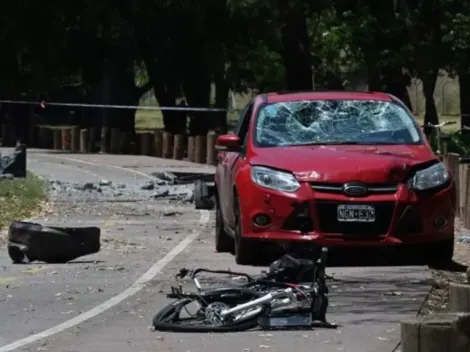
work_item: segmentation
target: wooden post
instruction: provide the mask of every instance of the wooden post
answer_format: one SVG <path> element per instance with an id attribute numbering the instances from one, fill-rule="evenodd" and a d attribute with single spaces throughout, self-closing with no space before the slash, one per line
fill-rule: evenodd
<path id="1" fill-rule="evenodd" d="M 89 141 L 90 136 L 89 134 L 89 130 L 87 129 L 84 129 L 80 130 L 80 152 L 83 153 L 90 153 L 90 147 L 91 145 Z"/>
<path id="2" fill-rule="evenodd" d="M 469 172 L 468 166 L 464 164 L 460 164 L 459 167 L 459 180 L 460 182 L 458 190 L 459 194 L 459 211 L 460 217 L 463 222 L 465 222 L 465 215 L 466 215 L 465 211 L 466 205 L 467 192 L 467 188 L 468 170 Z"/>
<path id="3" fill-rule="evenodd" d="M 216 165 L 216 160 L 217 152 L 215 148 L 216 138 L 217 140 L 217 135 L 215 131 L 210 131 L 207 136 L 207 164 L 210 165 Z"/>
<path id="4" fill-rule="evenodd" d="M 95 144 L 97 140 L 97 137 L 98 131 L 96 127 L 90 127 L 89 132 L 89 137 L 88 141 L 89 141 L 88 151 L 91 153 L 95 152 L 96 150 L 96 146 Z"/>
<path id="5" fill-rule="evenodd" d="M 141 155 L 150 155 L 151 153 L 151 140 L 152 134 L 148 132 L 143 132 L 145 133 L 140 133 L 140 149 Z"/>
<path id="6" fill-rule="evenodd" d="M 206 162 L 206 155 L 207 149 L 206 136 L 196 136 L 195 144 L 195 162 L 198 163 L 205 164 Z"/>
<path id="7" fill-rule="evenodd" d="M 39 148 L 50 148 L 50 141 L 51 133 L 50 129 L 43 127 L 39 127 L 38 135 L 39 133 L 38 140 L 38 144 Z"/>
<path id="8" fill-rule="evenodd" d="M 125 154 L 129 153 L 130 145 L 130 134 L 127 132 L 123 132 L 125 133 L 121 133 L 120 138 L 119 148 L 121 153 Z"/>
<path id="9" fill-rule="evenodd" d="M 54 150 L 58 150 L 62 149 L 62 134 L 61 129 L 54 129 L 53 132 L 53 148 Z"/>
<path id="10" fill-rule="evenodd" d="M 468 338 L 470 322 L 470 314 L 466 313 L 443 313 L 427 316 L 422 316 L 412 320 L 401 323 L 401 352 L 459 352 L 470 351 L 470 339 Z"/>
<path id="11" fill-rule="evenodd" d="M 112 128 L 110 134 L 110 152 L 114 154 L 118 154 L 121 153 L 120 146 L 120 130 L 116 128 Z"/>
<path id="12" fill-rule="evenodd" d="M 450 283 L 449 288 L 449 312 L 465 312 L 470 313 L 470 284 L 462 284 Z"/>
<path id="13" fill-rule="evenodd" d="M 173 151 L 173 159 L 178 160 L 182 160 L 184 155 L 184 136 L 182 135 L 176 135 L 174 136 Z"/>
<path id="14" fill-rule="evenodd" d="M 80 130 L 78 126 L 73 126 L 71 129 L 71 143 L 70 148 L 72 153 L 76 153 L 79 149 L 80 135 Z"/>
<path id="15" fill-rule="evenodd" d="M 163 140 L 162 131 L 158 130 L 153 131 L 154 147 L 155 156 L 161 158 L 163 154 Z"/>
<path id="16" fill-rule="evenodd" d="M 62 146 L 62 150 L 67 151 L 71 150 L 70 149 L 71 139 L 71 129 L 67 127 L 61 129 L 61 136 L 62 140 L 61 142 Z"/>
<path id="17" fill-rule="evenodd" d="M 464 224 L 466 228 L 469 228 L 470 224 L 470 172 L 470 166 L 466 164 L 465 171 L 465 187 L 463 191 L 466 193 L 464 207 Z"/>
<path id="18" fill-rule="evenodd" d="M 109 127 L 103 127 L 101 128 L 100 149 L 101 153 L 108 153 L 109 151 L 109 139 L 110 131 Z"/>
<path id="19" fill-rule="evenodd" d="M 171 133 L 167 132 L 163 132 L 163 143 L 162 150 L 163 158 L 171 159 L 173 152 L 173 146 L 172 144 L 173 140 L 173 136 Z"/>
<path id="20" fill-rule="evenodd" d="M 193 136 L 188 136 L 188 142 L 187 149 L 188 157 L 188 161 L 193 162 L 195 161 L 195 137 Z"/>

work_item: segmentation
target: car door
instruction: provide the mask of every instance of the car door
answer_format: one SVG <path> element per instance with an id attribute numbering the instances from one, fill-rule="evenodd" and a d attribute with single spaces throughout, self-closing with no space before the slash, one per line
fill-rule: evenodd
<path id="1" fill-rule="evenodd" d="M 241 114 L 240 119 L 235 132 L 239 137 L 241 141 L 241 147 L 240 152 L 226 152 L 223 161 L 223 175 L 222 179 L 224 196 L 223 197 L 224 201 L 221 205 L 224 219 L 224 223 L 231 227 L 234 225 L 233 200 L 233 187 L 236 174 L 240 164 L 245 158 L 245 146 L 247 138 L 249 125 L 253 111 L 254 102 L 250 101 Z"/>

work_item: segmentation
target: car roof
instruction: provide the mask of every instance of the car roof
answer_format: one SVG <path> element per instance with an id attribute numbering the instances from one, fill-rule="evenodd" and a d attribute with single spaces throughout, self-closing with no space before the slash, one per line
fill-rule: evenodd
<path id="1" fill-rule="evenodd" d="M 304 100 L 371 100 L 392 102 L 393 98 L 389 94 L 381 92 L 353 91 L 297 91 L 291 92 L 288 91 L 284 92 L 272 92 L 261 95 L 263 100 L 268 103 Z"/>

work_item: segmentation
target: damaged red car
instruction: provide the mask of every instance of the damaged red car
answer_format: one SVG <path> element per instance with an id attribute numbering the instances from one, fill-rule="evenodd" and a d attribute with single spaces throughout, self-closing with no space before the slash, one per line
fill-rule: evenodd
<path id="1" fill-rule="evenodd" d="M 267 242 L 286 248 L 291 246 L 364 247 L 384 247 L 418 245 L 421 253 L 429 253 L 430 260 L 451 261 L 454 246 L 455 186 L 452 176 L 446 167 L 433 152 L 422 131 L 409 110 L 400 100 L 389 94 L 377 92 L 290 92 L 261 94 L 252 99 L 242 112 L 234 133 L 220 136 L 217 140 L 218 160 L 215 179 L 216 187 L 216 250 L 220 252 L 234 252 L 237 264 L 251 264 L 264 253 Z"/>

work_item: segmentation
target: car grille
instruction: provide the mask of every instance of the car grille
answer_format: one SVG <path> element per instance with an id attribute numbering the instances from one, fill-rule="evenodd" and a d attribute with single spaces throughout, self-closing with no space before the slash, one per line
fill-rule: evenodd
<path id="1" fill-rule="evenodd" d="M 368 183 L 364 185 L 366 185 L 368 189 L 367 194 L 392 194 L 396 193 L 399 184 L 393 183 Z M 333 193 L 338 194 L 343 193 L 343 183 L 318 183 L 316 182 L 311 184 L 312 189 L 319 192 L 328 193 Z"/>
<path id="2" fill-rule="evenodd" d="M 371 223 L 338 222 L 337 217 L 337 206 L 341 204 L 354 204 L 329 201 L 317 201 L 316 204 L 317 213 L 319 221 L 319 228 L 322 233 L 337 233 L 346 235 L 369 236 L 374 236 L 385 235 L 388 231 L 392 219 L 394 208 L 394 202 L 369 203 L 375 207 L 375 221 Z"/>

